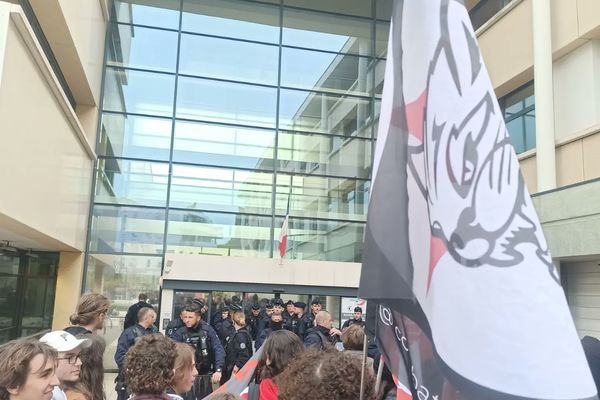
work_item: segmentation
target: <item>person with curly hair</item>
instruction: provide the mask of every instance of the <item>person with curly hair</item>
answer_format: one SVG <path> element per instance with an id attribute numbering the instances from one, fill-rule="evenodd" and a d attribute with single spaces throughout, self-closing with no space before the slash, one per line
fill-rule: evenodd
<path id="1" fill-rule="evenodd" d="M 253 382 L 249 387 L 248 394 L 248 400 L 278 400 L 278 394 L 279 376 L 293 359 L 299 356 L 304 351 L 304 347 L 298 336 L 293 332 L 286 330 L 279 330 L 272 333 L 265 342 L 262 356 L 258 363 L 257 372 L 257 382 Z"/>
<path id="2" fill-rule="evenodd" d="M 110 306 L 110 302 L 106 296 L 98 293 L 85 293 L 80 299 L 77 305 L 76 312 L 70 316 L 71 326 L 67 327 L 63 330 L 73 335 L 79 339 L 84 338 L 93 338 L 96 345 L 81 351 L 81 362 L 80 385 L 87 393 L 91 394 L 91 398 L 95 400 L 104 400 L 106 397 L 104 391 L 104 376 L 103 353 L 106 346 L 103 339 L 96 334 L 97 331 L 103 328 Z"/>
<path id="3" fill-rule="evenodd" d="M 172 340 L 160 334 L 151 334 L 143 337 L 128 351 L 125 357 L 124 368 L 124 373 L 127 386 L 133 394 L 130 400 L 149 400 L 154 399 L 171 400 L 170 396 L 166 394 L 166 390 L 171 384 L 174 374 L 175 362 L 177 355 L 175 344 Z"/>
<path id="4" fill-rule="evenodd" d="M 170 385 L 167 389 L 167 393 L 175 400 L 184 400 L 180 395 L 190 391 L 198 374 L 195 363 L 194 349 L 190 346 L 184 343 L 176 343 L 175 347 L 177 354 L 174 370 L 174 375 Z"/>
<path id="5" fill-rule="evenodd" d="M 60 383 L 55 373 L 58 355 L 56 350 L 44 343 L 23 339 L 10 341 L 0 346 L 0 400 L 50 400 L 53 395 L 53 388 Z"/>
<path id="6" fill-rule="evenodd" d="M 330 348 L 321 350 L 313 348 L 308 350 L 291 362 L 289 366 L 280 376 L 278 380 L 279 394 L 279 400 L 296 400 L 317 399 L 340 400 L 353 400 L 359 398 L 361 382 L 362 366 L 361 360 L 350 354 Z M 375 379 L 373 371 L 368 369 L 365 371 L 364 400 L 372 400 L 376 398 L 374 393 Z"/>

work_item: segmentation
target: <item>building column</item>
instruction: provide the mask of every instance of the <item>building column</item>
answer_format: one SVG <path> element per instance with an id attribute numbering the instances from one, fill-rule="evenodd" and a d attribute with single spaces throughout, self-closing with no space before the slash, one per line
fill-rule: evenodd
<path id="1" fill-rule="evenodd" d="M 534 77 L 536 128 L 536 142 L 537 190 L 541 192 L 556 188 L 555 140 L 554 126 L 553 75 L 552 70 L 553 66 L 552 57 L 551 26 L 551 2 L 547 0 L 532 0 L 533 35 Z"/>
<path id="2" fill-rule="evenodd" d="M 69 316 L 74 313 L 80 297 L 83 273 L 85 254 L 81 252 L 61 252 L 59 258 L 59 263 L 57 277 L 54 308 L 52 326 L 52 330 L 58 330 L 70 325 Z"/>

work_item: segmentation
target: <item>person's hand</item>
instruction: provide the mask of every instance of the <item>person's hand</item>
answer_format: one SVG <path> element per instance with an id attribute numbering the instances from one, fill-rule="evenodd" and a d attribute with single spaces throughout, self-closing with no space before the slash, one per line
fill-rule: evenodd
<path id="1" fill-rule="evenodd" d="M 220 382 L 222 374 L 220 373 L 222 372 L 215 372 L 214 374 L 213 372 L 212 378 L 211 380 L 213 384 L 218 384 Z"/>
<path id="2" fill-rule="evenodd" d="M 336 328 L 331 328 L 329 332 L 330 335 L 336 335 L 341 336 L 341 331 Z"/>
<path id="3" fill-rule="evenodd" d="M 235 365 L 232 371 L 233 376 L 234 375 L 238 372 L 240 368 L 239 368 L 236 366 Z"/>

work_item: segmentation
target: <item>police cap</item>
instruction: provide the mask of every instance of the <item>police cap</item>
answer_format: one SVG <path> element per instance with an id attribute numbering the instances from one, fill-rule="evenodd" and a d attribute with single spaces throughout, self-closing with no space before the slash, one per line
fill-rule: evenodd
<path id="1" fill-rule="evenodd" d="M 321 302 L 319 298 L 314 298 L 311 303 L 311 305 L 321 305 Z"/>
<path id="2" fill-rule="evenodd" d="M 273 304 L 276 306 L 283 306 L 284 303 L 282 299 L 280 298 L 276 298 L 275 300 L 274 298 Z"/>
<path id="3" fill-rule="evenodd" d="M 301 308 L 304 309 L 306 307 L 306 303 L 302 302 L 296 302 L 295 304 L 294 302 L 294 306 L 297 308 Z"/>
<path id="4" fill-rule="evenodd" d="M 363 311 L 361 307 L 358 306 L 354 308 L 354 312 L 358 312 L 362 313 Z"/>
<path id="5" fill-rule="evenodd" d="M 252 303 L 251 309 L 254 310 L 260 310 L 260 305 L 256 303 L 254 303 L 253 305 Z"/>

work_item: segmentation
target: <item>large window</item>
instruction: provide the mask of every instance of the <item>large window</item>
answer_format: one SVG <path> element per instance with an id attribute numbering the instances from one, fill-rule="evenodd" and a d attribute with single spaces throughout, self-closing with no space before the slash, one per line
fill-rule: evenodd
<path id="1" fill-rule="evenodd" d="M 501 10 L 509 3 L 513 0 L 480 0 L 469 12 L 470 17 L 473 25 L 474 30 L 476 30 L 483 25 Z"/>
<path id="2" fill-rule="evenodd" d="M 503 112 L 507 128 L 514 147 L 517 154 L 527 151 L 536 147 L 535 112 L 535 105 L 534 86 L 532 81 L 518 89 L 499 99 L 500 106 Z"/>

